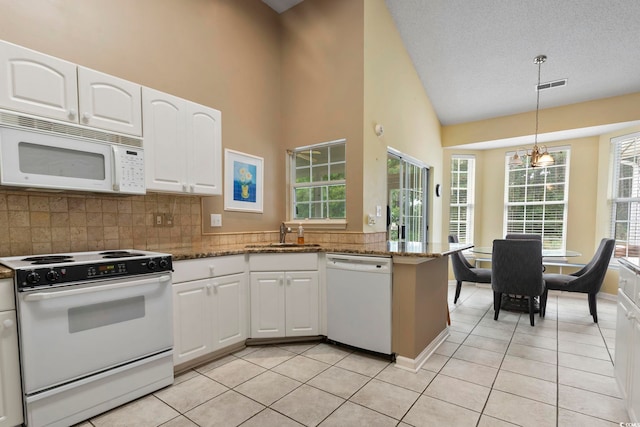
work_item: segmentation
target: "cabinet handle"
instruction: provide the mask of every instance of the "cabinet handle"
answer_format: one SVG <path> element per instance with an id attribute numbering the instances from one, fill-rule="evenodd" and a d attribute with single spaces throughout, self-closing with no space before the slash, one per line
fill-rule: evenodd
<path id="1" fill-rule="evenodd" d="M 287 285 L 290 286 L 291 286 L 292 281 L 291 277 L 287 277 Z"/>
<path id="2" fill-rule="evenodd" d="M 214 293 L 217 293 L 219 285 L 219 283 L 218 282 L 214 282 L 213 285 L 213 289 Z"/>
<path id="3" fill-rule="evenodd" d="M 184 183 L 183 182 L 182 187 L 183 192 L 186 192 L 187 190 L 187 185 L 188 184 Z"/>
<path id="4" fill-rule="evenodd" d="M 209 271 L 210 277 L 214 277 L 215 273 L 215 267 L 212 265 L 209 266 Z"/>
<path id="5" fill-rule="evenodd" d="M 88 112 L 84 112 L 82 115 L 82 119 L 85 123 L 89 121 L 90 117 L 90 114 Z"/>
<path id="6" fill-rule="evenodd" d="M 70 109 L 68 113 L 69 120 L 70 119 L 75 119 L 77 114 L 76 110 L 74 109 Z"/>
<path id="7" fill-rule="evenodd" d="M 190 186 L 189 187 L 191 192 L 195 192 L 195 184 L 190 184 Z"/>
<path id="8" fill-rule="evenodd" d="M 7 329 L 13 327 L 14 323 L 13 320 L 9 319 L 5 319 L 3 322 L 3 326 Z"/>
<path id="9" fill-rule="evenodd" d="M 279 285 L 282 286 L 283 284 L 283 279 L 281 276 L 279 279 Z"/>
<path id="10" fill-rule="evenodd" d="M 209 282 L 206 286 L 208 296 L 209 295 L 211 294 L 212 286 Z"/>

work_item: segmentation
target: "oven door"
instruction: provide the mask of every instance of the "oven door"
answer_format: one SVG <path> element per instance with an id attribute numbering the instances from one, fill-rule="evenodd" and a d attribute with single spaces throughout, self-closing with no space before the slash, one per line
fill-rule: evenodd
<path id="1" fill-rule="evenodd" d="M 166 274 L 87 283 L 72 286 L 18 293 L 18 309 L 24 392 L 28 395 L 50 387 L 106 370 L 172 348 L 172 309 L 171 276 Z"/>

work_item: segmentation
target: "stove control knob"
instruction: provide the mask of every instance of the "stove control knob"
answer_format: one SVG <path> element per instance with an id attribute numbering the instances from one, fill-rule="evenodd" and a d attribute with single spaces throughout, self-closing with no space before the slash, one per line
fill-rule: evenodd
<path id="1" fill-rule="evenodd" d="M 60 279 L 60 275 L 57 271 L 53 270 L 51 270 L 46 273 L 46 279 L 51 282 L 54 282 Z"/>
<path id="2" fill-rule="evenodd" d="M 157 264 L 156 261 L 152 260 L 150 260 L 147 265 L 150 270 L 155 270 L 157 268 Z"/>
<path id="3" fill-rule="evenodd" d="M 169 264 L 167 260 L 165 259 L 161 259 L 159 262 L 159 266 L 163 269 L 165 269 L 167 268 Z"/>
<path id="4" fill-rule="evenodd" d="M 30 272 L 26 277 L 27 282 L 30 284 L 35 284 L 39 283 L 40 279 L 40 275 L 38 273 L 34 272 Z"/>

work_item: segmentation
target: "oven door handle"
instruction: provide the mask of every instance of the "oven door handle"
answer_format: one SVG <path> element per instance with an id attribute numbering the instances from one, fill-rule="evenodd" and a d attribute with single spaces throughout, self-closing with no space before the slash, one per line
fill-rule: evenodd
<path id="1" fill-rule="evenodd" d="M 153 279 L 145 279 L 133 281 L 128 281 L 123 283 L 107 284 L 98 286 L 75 289 L 71 289 L 52 292 L 37 292 L 28 294 L 24 296 L 24 301 L 38 301 L 50 299 L 66 297 L 70 296 L 109 290 L 126 288 L 138 286 L 142 284 L 149 283 L 155 281 L 162 283 L 171 281 L 171 275 L 164 275 Z"/>

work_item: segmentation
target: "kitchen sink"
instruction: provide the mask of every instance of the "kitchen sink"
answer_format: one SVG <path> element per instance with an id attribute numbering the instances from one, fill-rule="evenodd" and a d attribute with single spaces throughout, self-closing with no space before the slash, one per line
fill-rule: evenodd
<path id="1" fill-rule="evenodd" d="M 291 243 L 266 243 L 262 244 L 252 244 L 244 246 L 250 248 L 293 248 L 314 247 L 320 247 L 320 244 L 309 243 L 305 244 Z"/>

